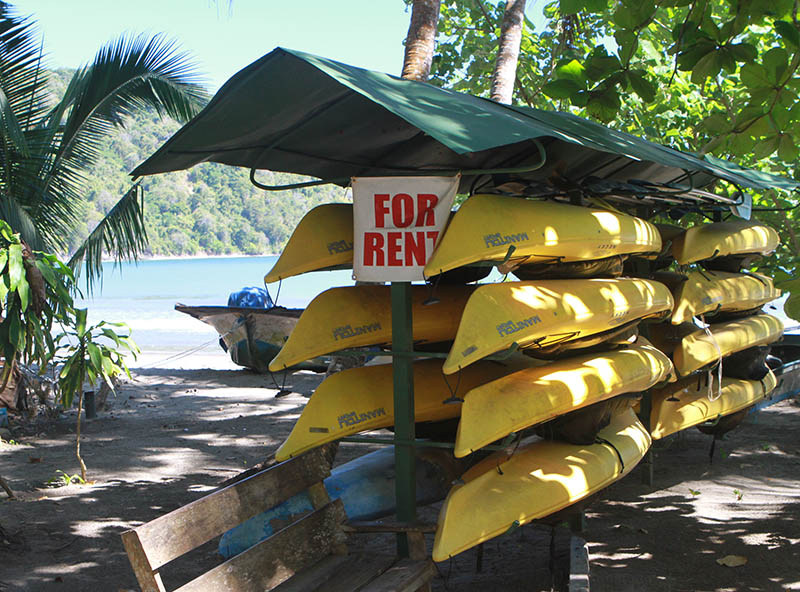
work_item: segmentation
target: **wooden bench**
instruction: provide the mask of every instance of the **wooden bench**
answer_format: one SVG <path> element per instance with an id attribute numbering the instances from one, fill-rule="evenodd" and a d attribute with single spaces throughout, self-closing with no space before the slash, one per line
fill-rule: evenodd
<path id="1" fill-rule="evenodd" d="M 321 590 L 328 592 L 368 592 L 428 590 L 430 580 L 436 572 L 433 562 L 426 557 L 423 529 L 385 526 L 348 524 L 341 500 L 331 501 L 322 482 L 330 474 L 331 452 L 324 446 L 303 455 L 276 465 L 122 534 L 122 539 L 142 592 L 167 592 L 158 571 L 167 563 L 193 550 L 252 517 L 305 490 L 312 501 L 314 511 L 291 519 L 289 523 L 269 537 L 180 587 L 175 592 L 261 592 L 277 589 L 281 592 Z M 388 530 L 407 532 L 411 558 L 399 559 L 393 555 L 380 555 L 372 553 L 348 553 L 346 542 L 348 532 L 374 532 Z"/>

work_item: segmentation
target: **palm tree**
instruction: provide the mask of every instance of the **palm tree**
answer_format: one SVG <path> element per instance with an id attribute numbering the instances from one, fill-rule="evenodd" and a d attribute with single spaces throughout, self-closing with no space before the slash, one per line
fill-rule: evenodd
<path id="1" fill-rule="evenodd" d="M 402 71 L 402 78 L 422 81 L 426 81 L 429 75 L 433 56 L 440 9 L 440 0 L 413 0 L 410 24 L 405 43 L 404 61 Z"/>
<path id="2" fill-rule="evenodd" d="M 122 37 L 100 49 L 92 62 L 76 71 L 60 100 L 54 99 L 48 85 L 48 74 L 44 67 L 42 47 L 36 38 L 35 23 L 27 18 L 19 17 L 8 3 L 0 1 L 0 214 L 32 249 L 65 252 L 68 237 L 82 216 L 86 190 L 86 171 L 97 160 L 103 137 L 123 125 L 126 117 L 140 110 L 154 108 L 159 113 L 185 122 L 198 112 L 207 99 L 189 57 L 163 36 Z M 70 260 L 70 265 L 78 269 L 85 261 L 88 281 L 99 276 L 103 251 L 119 260 L 136 258 L 146 244 L 142 192 L 138 182 L 134 184 L 97 226 Z"/>
<path id="3" fill-rule="evenodd" d="M 515 80 L 524 22 L 524 12 L 527 0 L 507 0 L 500 35 L 498 52 L 492 79 L 491 98 L 496 101 L 507 104 L 511 104 Z"/>

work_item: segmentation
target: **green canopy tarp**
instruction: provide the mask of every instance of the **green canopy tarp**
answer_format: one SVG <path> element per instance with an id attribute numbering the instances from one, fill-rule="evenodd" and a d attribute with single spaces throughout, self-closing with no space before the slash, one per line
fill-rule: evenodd
<path id="1" fill-rule="evenodd" d="M 538 141 L 546 147 L 547 164 L 527 178 L 534 179 L 550 178 L 553 174 L 577 182 L 588 177 L 622 181 L 640 179 L 662 183 L 690 180 L 695 187 L 702 187 L 720 178 L 753 189 L 779 188 L 793 191 L 799 184 L 793 180 L 746 169 L 716 158 L 701 159 L 566 113 L 511 106 L 347 65 L 298 51 L 278 48 L 237 73 L 224 85 L 204 109 L 131 174 L 138 176 L 184 169 L 208 161 L 246 167 L 304 174 L 345 184 L 350 176 L 388 175 L 411 171 L 512 168 L 540 161 Z M 472 183 L 472 177 L 464 176 L 462 188 Z"/>

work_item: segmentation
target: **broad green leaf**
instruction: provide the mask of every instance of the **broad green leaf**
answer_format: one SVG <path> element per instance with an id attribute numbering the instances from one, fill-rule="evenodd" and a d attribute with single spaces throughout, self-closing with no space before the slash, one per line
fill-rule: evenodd
<path id="1" fill-rule="evenodd" d="M 765 67 L 759 64 L 750 63 L 743 66 L 740 71 L 740 77 L 743 84 L 751 89 L 767 87 L 772 87 L 773 83 Z"/>
<path id="2" fill-rule="evenodd" d="M 796 27 L 791 23 L 786 21 L 778 20 L 774 22 L 775 30 L 786 43 L 792 46 L 796 47 L 800 46 L 800 33 Z"/>
<path id="3" fill-rule="evenodd" d="M 0 278 L 0 306 L 4 303 L 6 297 L 9 291 L 9 286 L 10 280 L 7 274 L 3 274 Z"/>
<path id="4" fill-rule="evenodd" d="M 607 89 L 601 92 L 592 92 L 586 108 L 589 113 L 602 121 L 607 122 L 613 120 L 619 111 L 620 105 L 619 94 L 612 89 Z"/>
<path id="5" fill-rule="evenodd" d="M 620 29 L 633 29 L 639 24 L 636 19 L 636 16 L 629 6 L 627 6 L 623 3 L 619 3 L 612 17 L 612 22 Z"/>
<path id="6" fill-rule="evenodd" d="M 628 72 L 628 79 L 633 89 L 645 103 L 649 103 L 654 100 L 656 93 L 656 88 L 644 75 L 644 71 L 638 70 L 636 71 Z"/>
<path id="7" fill-rule="evenodd" d="M 703 125 L 708 132 L 713 135 L 720 135 L 729 132 L 731 128 L 731 122 L 727 115 L 723 113 L 715 113 L 703 119 Z"/>
<path id="8" fill-rule="evenodd" d="M 596 81 L 603 80 L 615 72 L 621 69 L 621 65 L 617 57 L 606 53 L 605 49 L 602 46 L 594 49 L 589 58 L 584 64 L 586 71 L 586 75 L 589 80 Z"/>
<path id="9" fill-rule="evenodd" d="M 6 264 L 8 260 L 8 250 L 4 248 L 0 251 L 0 272 L 1 274 L 5 270 Z"/>
<path id="10" fill-rule="evenodd" d="M 798 154 L 798 148 L 790 134 L 781 134 L 778 147 L 778 155 L 780 159 L 787 163 L 793 163 L 797 160 Z"/>
<path id="11" fill-rule="evenodd" d="M 583 11 L 585 4 L 584 0 L 559 0 L 559 10 L 561 15 L 565 16 L 578 13 Z"/>
<path id="12" fill-rule="evenodd" d="M 638 36 L 633 31 L 627 30 L 622 30 L 615 32 L 614 37 L 619 47 L 618 53 L 620 61 L 624 64 L 628 64 L 635 54 L 638 46 Z"/>
<path id="13" fill-rule="evenodd" d="M 800 289 L 795 290 L 791 290 L 789 297 L 784 304 L 784 311 L 786 315 L 796 321 L 800 322 Z"/>
<path id="14" fill-rule="evenodd" d="M 556 75 L 558 79 L 571 80 L 583 88 L 586 82 L 585 67 L 578 61 L 573 59 L 573 60 L 556 68 Z"/>
<path id="15" fill-rule="evenodd" d="M 595 13 L 604 12 L 608 7 L 608 0 L 584 0 L 585 11 Z"/>
<path id="16" fill-rule="evenodd" d="M 120 343 L 118 335 L 112 330 L 110 329 L 102 329 L 102 334 L 109 339 L 113 341 L 118 348 L 120 344 Z"/>
<path id="17" fill-rule="evenodd" d="M 16 290 L 20 279 L 25 275 L 22 253 L 22 248 L 20 244 L 11 244 L 8 249 L 8 261 L 10 284 L 9 286 L 10 290 Z"/>
<path id="18" fill-rule="evenodd" d="M 768 75 L 772 84 L 777 84 L 785 72 L 788 66 L 788 54 L 785 49 L 779 47 L 775 47 L 766 52 L 763 56 L 761 60 L 765 67 Z"/>
<path id="19" fill-rule="evenodd" d="M 695 84 L 701 84 L 709 77 L 716 77 L 720 72 L 722 65 L 722 60 L 718 51 L 715 50 L 702 57 L 696 64 L 692 70 L 691 79 Z"/>
<path id="20" fill-rule="evenodd" d="M 102 359 L 103 357 L 101 352 L 97 345 L 91 342 L 86 345 L 91 363 L 91 367 L 98 373 L 102 368 Z"/>
<path id="21" fill-rule="evenodd" d="M 19 317 L 14 313 L 9 320 L 9 340 L 14 349 L 18 352 L 23 351 L 25 344 L 25 331 L 20 321 Z"/>
<path id="22" fill-rule="evenodd" d="M 545 84 L 541 91 L 548 96 L 555 99 L 565 99 L 570 97 L 574 93 L 578 92 L 581 88 L 576 82 L 566 79 L 558 79 Z"/>
<path id="23" fill-rule="evenodd" d="M 751 62 L 757 59 L 757 50 L 753 45 L 746 43 L 740 43 L 738 44 L 733 44 L 726 46 L 726 48 L 733 59 L 739 62 Z"/>
<path id="24" fill-rule="evenodd" d="M 677 62 L 679 69 L 683 71 L 693 70 L 698 62 L 703 58 L 711 53 L 715 52 L 717 48 L 716 44 L 707 39 L 702 39 L 696 43 L 684 46 L 678 55 Z"/>
<path id="25" fill-rule="evenodd" d="M 753 149 L 753 154 L 756 159 L 760 160 L 772 154 L 778 147 L 780 139 L 779 135 L 776 134 L 757 142 Z"/>
<path id="26" fill-rule="evenodd" d="M 75 329 L 77 336 L 82 340 L 87 330 L 86 329 L 87 309 L 75 309 Z"/>
<path id="27" fill-rule="evenodd" d="M 23 276 L 19 281 L 17 285 L 17 292 L 19 296 L 21 308 L 24 313 L 27 310 L 29 301 L 30 292 L 29 285 L 25 276 Z"/>

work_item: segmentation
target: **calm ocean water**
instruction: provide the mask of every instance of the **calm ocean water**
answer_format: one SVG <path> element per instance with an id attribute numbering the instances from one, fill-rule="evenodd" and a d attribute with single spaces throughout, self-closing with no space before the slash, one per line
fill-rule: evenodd
<path id="1" fill-rule="evenodd" d="M 78 301 L 79 306 L 88 307 L 90 322 L 102 320 L 128 323 L 133 331 L 133 337 L 144 353 L 176 353 L 211 342 L 216 342 L 217 333 L 208 325 L 174 310 L 175 303 L 190 305 L 226 305 L 229 293 L 247 286 L 263 287 L 263 278 L 278 257 L 236 257 L 232 258 L 217 258 L 150 260 L 115 267 L 113 263 L 105 263 L 102 285 L 90 299 Z M 309 273 L 285 280 L 282 284 L 277 303 L 287 307 L 303 307 L 320 292 L 332 286 L 352 285 L 351 270 Z M 278 284 L 270 284 L 269 292 L 276 299 Z M 214 352 L 219 348 L 212 343 L 203 351 Z"/>

